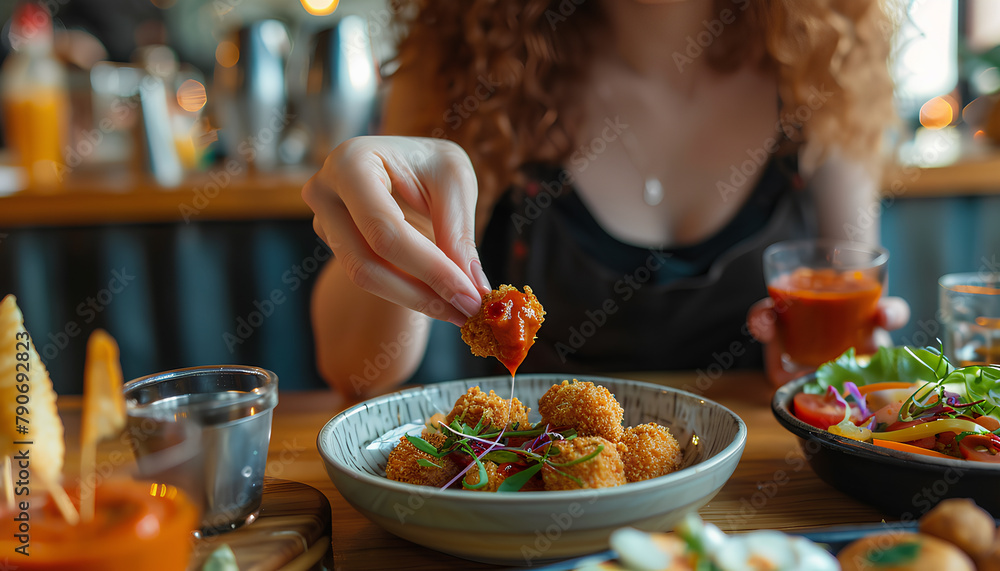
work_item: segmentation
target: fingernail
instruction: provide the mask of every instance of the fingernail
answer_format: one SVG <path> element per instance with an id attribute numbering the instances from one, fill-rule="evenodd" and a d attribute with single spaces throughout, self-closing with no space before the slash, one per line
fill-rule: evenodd
<path id="1" fill-rule="evenodd" d="M 481 303 L 464 294 L 457 294 L 451 298 L 450 303 L 462 312 L 466 317 L 471 317 L 477 313 L 481 307 Z"/>
<path id="2" fill-rule="evenodd" d="M 477 286 L 481 291 L 481 293 L 487 293 L 492 289 L 488 280 L 484 272 L 480 260 L 473 260 L 470 265 L 471 273 L 474 280 Z"/>

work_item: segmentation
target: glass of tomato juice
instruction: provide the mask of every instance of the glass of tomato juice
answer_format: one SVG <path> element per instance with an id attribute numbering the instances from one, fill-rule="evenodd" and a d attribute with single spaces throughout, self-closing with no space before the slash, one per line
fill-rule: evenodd
<path id="1" fill-rule="evenodd" d="M 784 348 L 783 365 L 787 371 L 812 369 L 837 357 L 852 346 L 860 354 L 873 353 L 876 349 L 873 338 L 878 300 L 886 283 L 888 251 L 882 247 L 854 242 L 816 239 L 780 242 L 769 246 L 763 254 L 764 276 L 777 318 L 777 331 Z"/>

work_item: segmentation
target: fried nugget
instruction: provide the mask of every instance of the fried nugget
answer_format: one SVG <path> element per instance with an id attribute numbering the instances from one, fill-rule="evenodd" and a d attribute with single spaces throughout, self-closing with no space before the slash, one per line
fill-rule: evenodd
<path id="1" fill-rule="evenodd" d="M 674 471 L 679 468 L 683 455 L 679 444 L 666 427 L 653 423 L 649 423 L 625 429 L 617 448 L 624 465 L 625 475 L 628 482 L 634 482 L 658 477 Z"/>
<path id="2" fill-rule="evenodd" d="M 481 421 L 484 427 L 492 425 L 497 427 L 506 426 L 511 429 L 516 425 L 523 428 L 528 426 L 528 409 L 515 397 L 509 401 L 499 396 L 492 389 L 488 394 L 481 391 L 479 387 L 475 385 L 457 399 L 452 409 L 444 420 L 449 426 L 457 417 L 465 424 L 474 427 Z"/>
<path id="3" fill-rule="evenodd" d="M 389 454 L 386 467 L 386 477 L 392 480 L 411 484 L 441 487 L 445 485 L 461 471 L 461 467 L 448 456 L 437 458 L 419 450 L 404 436 L 396 447 Z M 428 434 L 426 440 L 436 447 L 441 445 L 447 438 L 444 434 Z M 441 467 L 421 466 L 417 460 L 422 458 L 436 464 Z"/>
<path id="4" fill-rule="evenodd" d="M 553 385 L 539 400 L 539 410 L 543 422 L 555 427 L 572 427 L 576 429 L 579 436 L 599 436 L 614 443 L 619 441 L 623 433 L 623 422 L 624 410 L 607 388 L 588 382 L 574 382 L 564 381 L 559 385 Z"/>
<path id="5" fill-rule="evenodd" d="M 481 309 L 462 326 L 461 335 L 464 342 L 468 344 L 473 354 L 482 357 L 496 357 L 513 373 L 523 360 L 534 341 L 535 335 L 544 320 L 545 311 L 529 286 L 525 286 L 523 295 L 512 285 L 503 285 L 484 296 Z"/>
<path id="6" fill-rule="evenodd" d="M 500 471 L 499 467 L 495 462 L 489 461 L 484 461 L 483 464 L 487 473 L 487 484 L 480 488 L 474 488 L 468 487 L 476 485 L 480 482 L 480 473 L 478 467 L 474 465 L 468 471 L 463 479 L 463 488 L 470 491 L 491 492 L 496 492 L 501 483 L 508 477 Z"/>
<path id="7" fill-rule="evenodd" d="M 601 437 L 593 436 L 591 437 L 579 437 L 569 440 L 556 441 L 553 445 L 559 449 L 559 453 L 549 456 L 549 461 L 555 464 L 564 464 L 586 456 L 603 446 L 601 452 L 594 458 L 568 466 L 554 466 L 558 470 L 581 480 L 582 486 L 570 478 L 547 466 L 542 471 L 546 491 L 557 490 L 574 490 L 582 488 L 597 488 L 618 486 L 626 483 L 623 463 L 614 444 Z"/>

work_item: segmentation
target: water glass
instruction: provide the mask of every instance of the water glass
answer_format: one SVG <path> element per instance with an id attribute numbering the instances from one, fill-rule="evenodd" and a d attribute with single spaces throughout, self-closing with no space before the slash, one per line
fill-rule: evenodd
<path id="1" fill-rule="evenodd" d="M 939 312 L 944 331 L 943 347 L 946 356 L 957 366 L 992 364 L 1000 364 L 1000 273 L 952 273 L 939 278 Z"/>
<path id="2" fill-rule="evenodd" d="M 134 380 L 125 385 L 129 430 L 141 477 L 176 486 L 184 490 L 203 509 L 199 534 L 210 535 L 231 530 L 255 521 L 260 509 L 273 410 L 278 400 L 278 377 L 271 371 L 249 366 L 223 365 L 190 368 L 164 372 Z M 200 433 L 198 450 L 186 461 L 165 466 L 154 461 L 156 453 L 190 437 L 192 428 Z"/>

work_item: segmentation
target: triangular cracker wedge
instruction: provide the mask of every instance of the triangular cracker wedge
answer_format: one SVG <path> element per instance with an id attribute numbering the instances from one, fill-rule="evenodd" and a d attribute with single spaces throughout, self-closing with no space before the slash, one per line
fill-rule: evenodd
<path id="1" fill-rule="evenodd" d="M 83 522 L 93 520 L 95 505 L 95 471 L 97 446 L 100 441 L 120 436 L 126 422 L 126 413 L 119 348 L 115 340 L 105 330 L 97 329 L 91 335 L 88 341 L 84 378 L 84 395 L 81 432 L 81 460 L 80 515 Z"/>
<path id="2" fill-rule="evenodd" d="M 11 457 L 19 464 L 19 456 L 28 455 L 32 482 L 51 493 L 67 521 L 74 524 L 78 515 L 60 485 L 64 458 L 63 425 L 56 408 L 56 397 L 50 377 L 35 348 L 35 344 L 26 331 L 22 314 L 13 295 L 7 295 L 0 303 L 0 439 L 0 456 Z"/>

